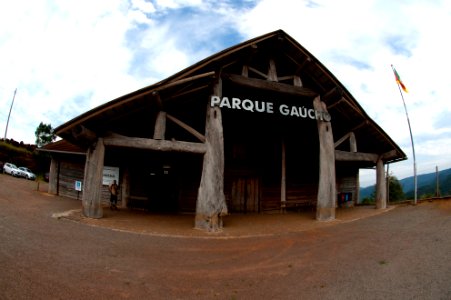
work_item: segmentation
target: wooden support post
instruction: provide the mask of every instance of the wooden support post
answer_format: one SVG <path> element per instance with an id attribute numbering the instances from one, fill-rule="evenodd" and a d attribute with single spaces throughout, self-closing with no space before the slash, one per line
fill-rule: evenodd
<path id="1" fill-rule="evenodd" d="M 286 207 L 286 155 L 285 142 L 282 138 L 281 149 L 281 211 L 284 212 Z"/>
<path id="2" fill-rule="evenodd" d="M 275 61 L 272 59 L 270 59 L 269 64 L 267 79 L 267 80 L 271 81 L 276 82 L 278 81 L 276 67 Z"/>
<path id="3" fill-rule="evenodd" d="M 384 164 L 382 160 L 383 159 L 378 159 L 376 167 L 376 208 L 379 209 L 385 209 L 387 206 L 387 194 L 385 178 L 385 171 Z"/>
<path id="4" fill-rule="evenodd" d="M 156 140 L 163 140 L 165 139 L 166 123 L 166 112 L 162 111 L 159 111 L 155 122 L 154 134 L 153 138 Z"/>
<path id="5" fill-rule="evenodd" d="M 295 75 L 293 79 L 293 84 L 294 86 L 303 87 L 303 84 L 301 79 L 300 76 L 296 75 Z"/>
<path id="6" fill-rule="evenodd" d="M 206 145 L 206 150 L 203 161 L 203 168 L 196 206 L 195 228 L 210 231 L 219 231 L 222 227 L 222 216 L 227 214 L 227 209 L 224 192 L 224 143 L 221 111 L 219 107 L 211 107 L 209 101 L 206 116 L 206 127 L 205 131 Z M 222 96 L 222 83 L 219 77 L 214 89 L 214 95 Z"/>
<path id="7" fill-rule="evenodd" d="M 122 208 L 127 208 L 130 195 L 130 172 L 128 167 L 125 167 L 123 173 L 121 187 L 120 189 L 121 193 Z"/>
<path id="8" fill-rule="evenodd" d="M 335 153 L 331 122 L 317 120 L 319 139 L 319 177 L 317 201 L 316 219 L 322 221 L 332 220 L 335 219 L 336 195 Z M 327 112 L 327 108 L 324 102 L 320 101 L 320 97 L 316 97 L 313 102 L 314 110 Z"/>
<path id="9" fill-rule="evenodd" d="M 58 191 L 58 175 L 59 177 L 58 171 L 59 167 L 58 169 L 59 162 L 56 159 L 52 157 L 51 160 L 50 167 L 49 178 L 48 193 L 50 194 L 57 195 Z"/>
<path id="10" fill-rule="evenodd" d="M 350 152 L 355 152 L 353 153 L 357 152 L 357 144 L 355 136 L 356 135 L 352 132 L 350 132 L 349 138 L 350 148 Z"/>
<path id="11" fill-rule="evenodd" d="M 83 208 L 83 213 L 86 217 L 95 218 L 100 218 L 103 216 L 103 212 L 101 204 L 101 196 L 104 161 L 105 147 L 102 138 L 99 138 L 96 143 L 92 144 L 91 146 L 87 151 L 84 175 L 84 183 L 82 200 Z"/>
<path id="12" fill-rule="evenodd" d="M 242 70 L 242 74 L 240 74 L 244 77 L 248 77 L 249 72 L 249 68 L 248 65 L 243 65 Z"/>

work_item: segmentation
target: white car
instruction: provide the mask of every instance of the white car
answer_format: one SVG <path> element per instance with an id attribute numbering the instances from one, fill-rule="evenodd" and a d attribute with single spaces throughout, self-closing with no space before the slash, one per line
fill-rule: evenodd
<path id="1" fill-rule="evenodd" d="M 18 169 L 20 172 L 19 176 L 23 177 L 30 180 L 34 180 L 36 179 L 36 175 L 29 169 L 25 167 L 19 167 Z"/>
<path id="2" fill-rule="evenodd" d="M 17 167 L 17 166 L 11 163 L 5 163 L 3 167 L 3 171 L 6 175 L 7 174 L 17 177 L 20 176 L 21 172 Z"/>

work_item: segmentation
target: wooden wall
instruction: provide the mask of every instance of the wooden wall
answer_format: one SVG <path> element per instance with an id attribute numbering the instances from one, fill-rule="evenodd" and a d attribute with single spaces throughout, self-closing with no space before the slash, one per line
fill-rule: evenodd
<path id="1" fill-rule="evenodd" d="M 351 196 L 351 198 L 348 202 L 350 203 L 344 203 L 343 205 L 348 207 L 357 204 L 358 199 L 359 187 L 359 169 L 357 168 L 344 165 L 338 165 L 336 169 L 337 176 L 336 177 L 337 183 L 336 188 L 337 186 L 337 205 L 339 205 L 339 199 L 340 195 L 345 193 Z"/>
<path id="2" fill-rule="evenodd" d="M 61 196 L 82 200 L 82 192 L 77 192 L 75 189 L 75 181 L 83 181 L 84 173 L 84 160 L 76 159 L 72 161 L 68 159 L 60 159 L 58 171 L 59 171 L 57 180 L 58 184 L 57 190 Z"/>

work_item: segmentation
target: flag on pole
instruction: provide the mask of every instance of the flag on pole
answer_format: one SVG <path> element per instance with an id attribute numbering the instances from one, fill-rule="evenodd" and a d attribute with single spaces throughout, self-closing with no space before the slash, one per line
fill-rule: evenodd
<path id="1" fill-rule="evenodd" d="M 402 88 L 404 92 L 408 93 L 408 91 L 406 87 L 403 83 L 399 75 L 396 70 L 393 66 L 392 64 L 392 67 L 395 77 L 397 84 Z"/>

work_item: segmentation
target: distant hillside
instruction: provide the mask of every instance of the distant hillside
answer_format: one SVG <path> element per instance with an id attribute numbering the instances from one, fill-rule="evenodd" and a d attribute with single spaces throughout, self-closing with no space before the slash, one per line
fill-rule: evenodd
<path id="1" fill-rule="evenodd" d="M 25 144 L 22 142 L 17 142 L 11 139 L 4 140 L 0 138 L 0 172 L 3 171 L 3 164 L 7 162 L 13 163 L 19 167 L 22 166 L 31 169 L 34 173 L 38 174 L 43 174 L 49 170 L 50 160 L 48 154 L 36 150 L 36 145 Z"/>
<path id="2" fill-rule="evenodd" d="M 425 196 L 435 196 L 436 186 L 436 172 L 432 173 L 417 175 L 417 195 L 419 199 Z M 451 168 L 445 170 L 439 171 L 439 182 L 440 194 L 443 196 L 447 195 L 451 195 Z M 406 199 L 414 199 L 414 178 L 412 175 L 411 177 L 405 178 L 399 181 L 403 189 Z M 360 193 L 360 200 L 370 196 L 374 191 L 374 186 L 368 186 L 370 187 L 361 188 Z"/>

